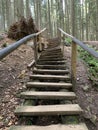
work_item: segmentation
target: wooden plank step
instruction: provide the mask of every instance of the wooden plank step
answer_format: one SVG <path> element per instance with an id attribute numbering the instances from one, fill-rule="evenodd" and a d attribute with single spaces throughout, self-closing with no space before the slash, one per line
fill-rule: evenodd
<path id="1" fill-rule="evenodd" d="M 52 64 L 61 64 L 59 65 L 65 64 L 65 61 L 41 61 L 36 63 L 41 65 L 42 64 L 54 65 Z"/>
<path id="2" fill-rule="evenodd" d="M 39 69 L 66 69 L 66 66 L 64 65 L 38 65 L 38 63 L 35 67 Z"/>
<path id="3" fill-rule="evenodd" d="M 49 88 L 53 87 L 58 88 L 72 88 L 72 84 L 70 83 L 61 83 L 47 82 L 27 82 L 26 86 L 30 88 L 33 87 L 40 88 L 38 87 L 42 88 L 49 87 Z"/>
<path id="4" fill-rule="evenodd" d="M 50 48 L 51 49 L 48 48 L 46 49 L 41 53 L 45 53 L 56 52 L 62 52 L 61 48 L 56 49 Z"/>
<path id="5" fill-rule="evenodd" d="M 51 57 L 53 58 L 49 57 L 42 57 L 38 59 L 43 60 L 50 60 L 55 61 L 62 60 L 66 60 L 62 57 Z"/>
<path id="6" fill-rule="evenodd" d="M 57 53 L 62 52 L 61 49 L 57 49 L 53 50 L 49 49 L 50 50 L 45 50 L 41 53 L 43 54 L 48 53 L 52 53 L 57 52 L 55 53 L 59 52 Z"/>
<path id="7" fill-rule="evenodd" d="M 59 54 L 54 53 L 50 53 L 48 54 L 44 54 L 42 55 L 41 53 L 40 57 L 47 57 L 52 56 L 50 57 L 54 56 L 52 57 L 57 56 L 59 56 L 57 57 L 62 56 L 63 58 L 63 55 L 59 53 Z"/>
<path id="8" fill-rule="evenodd" d="M 25 91 L 27 92 L 23 92 L 20 94 L 21 98 L 28 99 L 54 99 L 52 100 L 57 99 L 59 100 L 62 99 L 72 100 L 76 98 L 76 94 L 73 92 L 55 92 L 57 91 L 53 92 L 49 92 L 48 90 L 48 92 L 42 91 L 44 92 L 40 91 L 42 92 L 38 91 L 40 92 L 36 91 Z"/>
<path id="9" fill-rule="evenodd" d="M 60 47 L 48 48 L 45 51 L 49 52 L 49 51 L 57 51 L 57 50 L 61 50 L 61 48 Z M 44 51 L 43 51 L 44 52 Z"/>
<path id="10" fill-rule="evenodd" d="M 67 59 L 63 58 L 56 58 L 50 59 L 46 58 L 42 58 L 40 59 L 39 57 L 38 61 L 63 61 Z"/>
<path id="11" fill-rule="evenodd" d="M 58 59 L 59 58 L 60 59 L 61 58 L 62 60 L 63 56 L 51 56 L 47 57 L 43 56 L 38 58 L 41 59 L 50 59 L 48 60 L 53 59 Z"/>
<path id="12" fill-rule="evenodd" d="M 20 116 L 38 116 L 45 115 L 43 116 L 54 115 L 77 115 L 83 112 L 82 111 L 82 110 L 78 104 L 66 104 L 62 105 L 46 105 L 32 106 L 18 106 L 15 111 L 15 115 Z"/>
<path id="13" fill-rule="evenodd" d="M 60 45 L 54 44 L 56 45 L 48 45 L 48 49 L 50 49 L 51 47 L 51 49 L 59 46 Z"/>
<path id="14" fill-rule="evenodd" d="M 59 53 L 60 54 L 55 54 L 51 53 L 51 54 L 44 55 L 40 55 L 40 57 L 50 57 L 54 56 L 52 57 L 59 56 L 57 57 L 62 56 L 63 58 L 63 55 Z"/>
<path id="15" fill-rule="evenodd" d="M 49 46 L 59 46 L 61 44 L 59 43 L 53 43 L 51 44 L 51 43 L 47 45 Z"/>
<path id="16" fill-rule="evenodd" d="M 60 42 L 59 44 L 57 43 L 49 43 L 48 46 L 60 45 Z"/>
<path id="17" fill-rule="evenodd" d="M 38 74 L 50 74 L 53 75 L 51 74 L 64 75 L 69 73 L 69 71 L 67 70 L 54 70 L 42 69 L 35 69 L 34 68 L 33 73 Z"/>
<path id="18" fill-rule="evenodd" d="M 42 80 L 40 79 L 47 80 L 64 80 L 62 81 L 70 80 L 70 77 L 67 75 L 63 76 L 57 75 L 43 75 L 39 74 L 33 75 L 35 74 L 31 75 L 30 74 L 30 79 L 35 79 Z"/>
<path id="19" fill-rule="evenodd" d="M 52 60 L 48 59 L 50 60 L 41 60 L 40 62 L 53 63 L 66 63 L 66 62 L 65 58 L 64 60 L 55 60 L 57 61 Z M 38 61 L 39 63 L 39 60 Z"/>
<path id="20" fill-rule="evenodd" d="M 43 54 L 44 53 L 57 52 L 62 52 L 62 50 L 60 48 L 58 49 L 50 50 L 52 49 L 48 50 L 46 49 L 41 53 Z"/>
<path id="21" fill-rule="evenodd" d="M 42 51 L 41 55 L 57 55 L 55 54 L 60 55 L 58 54 L 62 55 L 63 55 L 61 51 L 56 51 L 52 52 L 45 52 L 43 53 Z"/>
<path id="22" fill-rule="evenodd" d="M 49 52 L 43 53 L 42 51 L 41 56 L 54 55 L 62 55 L 64 54 L 60 51 L 58 52 L 54 52 L 50 53 L 52 52 L 47 53 Z"/>
<path id="23" fill-rule="evenodd" d="M 42 126 L 14 126 L 10 127 L 10 130 L 88 130 L 87 126 L 83 123 L 81 123 L 79 124 L 65 125 L 60 124 L 56 125 Z"/>
<path id="24" fill-rule="evenodd" d="M 53 59 L 58 58 L 56 59 L 60 58 L 63 58 L 62 54 L 61 56 L 59 55 L 60 56 L 56 55 L 58 56 L 43 56 L 38 58 L 40 59 L 45 58 L 49 59 Z"/>

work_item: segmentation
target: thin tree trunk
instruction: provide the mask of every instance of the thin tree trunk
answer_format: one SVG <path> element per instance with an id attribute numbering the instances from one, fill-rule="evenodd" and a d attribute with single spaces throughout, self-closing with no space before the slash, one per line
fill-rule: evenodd
<path id="1" fill-rule="evenodd" d="M 10 2 L 12 1 L 8 0 L 6 2 L 6 16 L 7 26 L 7 30 L 11 24 L 11 10 L 10 12 L 11 7 L 11 3 Z"/>
<path id="2" fill-rule="evenodd" d="M 72 11 L 71 15 L 72 19 L 72 35 L 75 36 L 75 7 L 74 9 L 75 5 L 75 0 L 72 0 Z"/>
<path id="3" fill-rule="evenodd" d="M 96 39 L 98 42 L 98 0 L 96 0 Z"/>
<path id="4" fill-rule="evenodd" d="M 48 0 L 48 13 L 49 25 L 49 34 L 51 38 L 52 36 L 52 30 L 51 21 L 50 8 L 50 1 Z"/>
<path id="5" fill-rule="evenodd" d="M 1 16 L 3 17 L 1 17 L 3 28 L 4 32 L 6 30 L 5 23 L 5 1 L 3 0 L 1 0 L 1 5 L 2 5 L 1 9 L 2 13 Z"/>
<path id="6" fill-rule="evenodd" d="M 30 17 L 31 16 L 31 12 L 29 2 L 31 1 L 27 0 L 26 1 L 26 18 Z"/>

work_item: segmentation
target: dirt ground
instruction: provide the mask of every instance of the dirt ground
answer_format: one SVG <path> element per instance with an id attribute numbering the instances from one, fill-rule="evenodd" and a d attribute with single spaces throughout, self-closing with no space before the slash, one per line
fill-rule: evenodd
<path id="1" fill-rule="evenodd" d="M 19 93 L 25 89 L 25 82 L 29 79 L 27 79 L 29 72 L 28 68 L 27 70 L 27 65 L 32 61 L 34 56 L 33 51 L 31 47 L 26 45 L 22 45 L 21 47 L 16 50 L 8 56 L 1 61 L 0 62 L 0 130 L 7 130 L 8 127 L 13 124 L 17 124 L 17 120 L 14 115 L 13 111 L 14 111 L 16 106 L 21 103 L 20 102 L 18 96 Z M 6 40 L 1 41 L 1 47 L 6 41 L 9 44 L 15 42 L 7 38 L 4 39 Z"/>
<path id="2" fill-rule="evenodd" d="M 14 113 L 13 113 L 17 105 L 18 105 L 21 103 L 18 97 L 18 94 L 25 89 L 25 84 L 28 80 L 28 74 L 31 72 L 27 69 L 27 65 L 33 60 L 33 51 L 31 47 L 26 45 L 22 45 L 22 46 L 5 58 L 1 61 L 0 62 L 0 105 L 0 130 L 8 130 L 9 127 L 14 124 L 17 124 L 17 119 L 14 115 Z M 87 68 L 86 67 L 84 63 L 79 59 L 78 58 L 77 69 L 77 85 L 75 89 L 78 99 L 78 101 L 84 112 L 82 116 L 87 124 L 89 130 L 98 130 L 98 125 L 97 127 L 98 121 L 98 92 L 96 88 L 94 88 L 88 78 Z M 70 56 L 71 48 L 69 47 L 65 47 L 65 57 L 67 57 L 67 63 L 69 67 L 70 65 Z M 0 41 L 0 48 L 5 42 L 9 44 L 15 42 L 7 38 L 3 39 L 5 40 Z"/>

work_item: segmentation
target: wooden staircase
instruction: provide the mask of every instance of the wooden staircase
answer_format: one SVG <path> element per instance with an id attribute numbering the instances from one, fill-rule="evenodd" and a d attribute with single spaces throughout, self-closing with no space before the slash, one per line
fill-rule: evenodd
<path id="1" fill-rule="evenodd" d="M 23 117 L 38 117 L 38 116 L 42 117 L 55 116 L 60 117 L 59 118 L 61 122 L 58 124 L 49 123 L 51 125 L 37 126 L 33 124 L 31 125 L 24 124 L 26 125 L 13 126 L 9 129 L 12 130 L 60 130 L 88 130 L 88 129 L 84 123 L 80 121 L 80 115 L 83 111 L 79 105 L 72 102 L 76 99 L 76 95 L 73 91 L 73 85 L 72 85 L 70 76 L 68 68 L 66 66 L 66 60 L 63 56 L 61 49 L 59 45 L 55 45 L 54 48 L 51 44 L 46 50 L 42 52 L 33 70 L 33 73 L 34 74 L 30 75 L 30 81 L 26 83 L 27 91 L 21 93 L 20 96 L 24 100 L 24 104 L 20 106 L 17 107 L 15 111 L 15 115 L 20 119 L 22 120 Z M 75 118 L 76 122 L 74 124 L 73 121 Z M 49 101 L 49 104 L 47 104 L 47 101 Z M 55 104 L 55 100 L 57 101 Z M 42 104 L 39 102 L 43 102 Z"/>

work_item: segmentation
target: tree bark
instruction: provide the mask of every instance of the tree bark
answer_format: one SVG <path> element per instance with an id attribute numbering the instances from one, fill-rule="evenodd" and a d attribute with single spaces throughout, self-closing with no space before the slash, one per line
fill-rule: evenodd
<path id="1" fill-rule="evenodd" d="M 72 10 L 71 14 L 72 20 L 72 35 L 75 36 L 75 0 L 70 1 L 72 2 Z"/>

